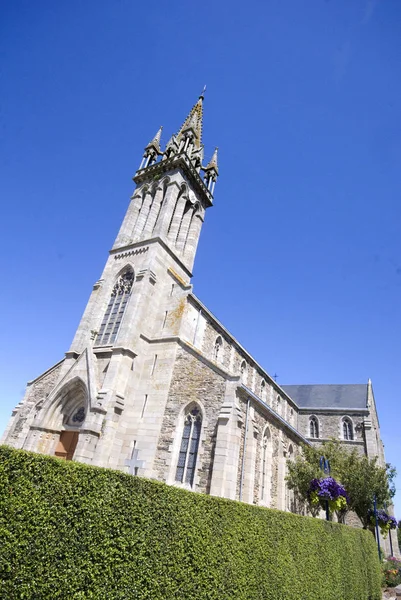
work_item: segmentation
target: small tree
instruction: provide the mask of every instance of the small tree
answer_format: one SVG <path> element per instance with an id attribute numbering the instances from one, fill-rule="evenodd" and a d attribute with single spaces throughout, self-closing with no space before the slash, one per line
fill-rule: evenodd
<path id="1" fill-rule="evenodd" d="M 360 519 L 364 529 L 370 528 L 368 512 L 372 506 L 373 498 L 375 494 L 378 507 L 382 507 L 385 503 L 390 503 L 395 491 L 393 481 L 396 473 L 394 468 L 388 464 L 384 467 L 380 467 L 377 463 L 377 457 L 370 459 L 364 455 L 360 455 L 356 449 L 349 451 L 336 440 L 332 440 L 317 447 L 304 446 L 302 454 L 294 461 L 288 461 L 288 474 L 287 479 L 288 485 L 304 503 L 308 505 L 308 509 L 315 517 L 319 512 L 321 508 L 311 506 L 309 502 L 308 493 L 310 483 L 312 479 L 322 477 L 323 474 L 319 467 L 319 459 L 323 455 L 330 461 L 331 475 L 344 486 L 349 496 L 349 502 L 347 509 L 355 512 Z M 346 510 L 339 515 L 339 520 L 343 520 Z"/>

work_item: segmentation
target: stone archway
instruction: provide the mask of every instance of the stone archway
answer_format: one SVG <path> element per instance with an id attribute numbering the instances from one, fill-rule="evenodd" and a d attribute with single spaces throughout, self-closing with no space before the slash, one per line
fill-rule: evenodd
<path id="1" fill-rule="evenodd" d="M 88 396 L 86 387 L 80 379 L 76 378 L 61 391 L 55 404 L 55 411 L 53 415 L 53 420 L 57 422 L 57 428 L 59 431 L 59 438 L 56 444 L 54 455 L 66 460 L 72 460 L 79 440 L 80 431 L 86 417 L 88 402 Z"/>

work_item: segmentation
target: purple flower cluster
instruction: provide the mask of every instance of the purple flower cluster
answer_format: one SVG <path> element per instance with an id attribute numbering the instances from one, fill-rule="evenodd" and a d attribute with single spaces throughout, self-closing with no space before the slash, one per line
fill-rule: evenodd
<path id="1" fill-rule="evenodd" d="M 319 498 L 323 500 L 335 500 L 342 495 L 346 500 L 348 504 L 349 501 L 348 494 L 344 488 L 341 484 L 337 483 L 335 479 L 331 477 L 327 477 L 319 479 L 316 478 L 311 481 L 309 491 L 309 496 L 314 492 L 316 492 Z"/>
<path id="2" fill-rule="evenodd" d="M 389 525 L 389 529 L 397 529 L 397 521 L 394 517 L 390 515 L 383 509 L 377 509 L 377 517 L 379 526 L 384 526 Z M 375 517 L 373 509 L 369 509 L 368 514 L 369 518 L 374 521 Z"/>

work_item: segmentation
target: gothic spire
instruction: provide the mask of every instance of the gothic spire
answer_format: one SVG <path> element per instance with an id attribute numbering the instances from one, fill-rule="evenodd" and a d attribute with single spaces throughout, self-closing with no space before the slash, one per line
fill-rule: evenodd
<path id="1" fill-rule="evenodd" d="M 189 139 L 193 144 L 196 150 L 200 149 L 201 145 L 203 110 L 204 89 L 191 110 L 180 129 L 177 135 L 177 141 L 179 144 L 183 140 Z"/>

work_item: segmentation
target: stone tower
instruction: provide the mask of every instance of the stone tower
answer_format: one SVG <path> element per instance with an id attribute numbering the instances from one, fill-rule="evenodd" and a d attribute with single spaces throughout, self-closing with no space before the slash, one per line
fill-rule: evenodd
<path id="1" fill-rule="evenodd" d="M 29 384 L 23 401 L 16 407 L 2 441 L 12 446 L 104 466 L 123 467 L 127 457 L 140 453 L 142 473 L 150 476 L 174 364 L 176 347 L 166 342 L 178 336 L 187 294 L 191 291 L 191 273 L 206 209 L 212 205 L 214 187 L 218 175 L 217 148 L 207 166 L 203 166 L 202 125 L 204 96 L 202 92 L 177 134 L 172 136 L 163 152 L 160 147 L 162 127 L 146 147 L 140 167 L 133 178 L 136 186 L 124 219 L 100 279 L 96 282 L 70 348 L 64 359 Z M 157 365 L 158 375 L 157 384 L 151 379 Z"/>

